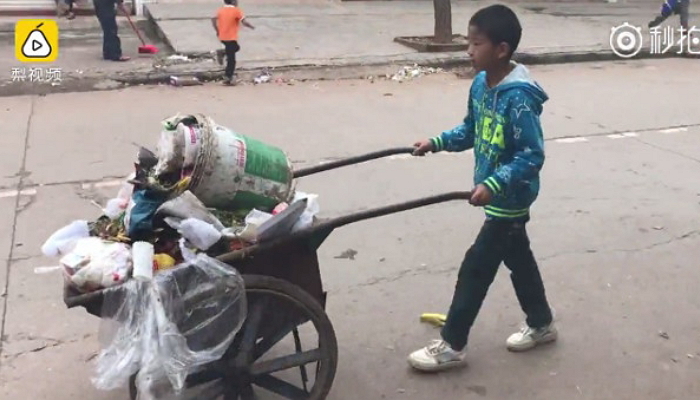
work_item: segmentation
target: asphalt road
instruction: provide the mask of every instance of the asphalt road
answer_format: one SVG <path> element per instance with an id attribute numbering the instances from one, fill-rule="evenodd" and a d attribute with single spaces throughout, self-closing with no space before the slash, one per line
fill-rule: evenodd
<path id="1" fill-rule="evenodd" d="M 482 223 L 482 211 L 458 202 L 433 206 L 352 225 L 335 231 L 318 252 L 328 296 L 327 310 L 337 333 L 340 358 L 337 376 L 329 399 L 587 399 L 695 399 L 700 391 L 700 309 L 698 259 L 700 195 L 697 182 L 700 165 L 700 117 L 695 103 L 689 102 L 700 88 L 689 59 L 550 66 L 531 69 L 550 96 L 543 118 L 547 144 L 542 189 L 529 229 L 560 331 L 559 343 L 523 355 L 506 352 L 505 339 L 523 320 L 504 268 L 500 271 L 472 331 L 468 369 L 435 376 L 411 373 L 404 358 L 438 333 L 417 320 L 422 312 L 444 312 L 449 303 L 460 259 Z M 0 398 L 42 400 L 127 399 L 126 389 L 107 394 L 91 388 L 99 322 L 79 309 L 67 311 L 62 302 L 60 274 L 36 274 L 33 268 L 57 263 L 40 255 L 40 245 L 53 231 L 75 219 L 98 216 L 90 200 L 102 201 L 117 192 L 111 181 L 130 172 L 136 148 L 130 143 L 155 144 L 162 119 L 178 112 L 205 112 L 222 124 L 285 149 L 298 167 L 388 147 L 403 146 L 451 127 L 462 119 L 470 81 L 439 74 L 401 84 L 389 81 L 352 81 L 232 87 L 213 85 L 189 88 L 145 87 L 117 91 L 4 98 L 0 112 L 4 132 L 0 137 L 0 257 L 7 260 L 0 274 L 3 310 Z M 298 189 L 319 194 L 322 216 L 333 216 L 446 191 L 470 189 L 472 156 L 468 153 L 422 158 L 396 157 L 300 179 Z M 355 259 L 335 258 L 349 249 L 356 251 Z"/>

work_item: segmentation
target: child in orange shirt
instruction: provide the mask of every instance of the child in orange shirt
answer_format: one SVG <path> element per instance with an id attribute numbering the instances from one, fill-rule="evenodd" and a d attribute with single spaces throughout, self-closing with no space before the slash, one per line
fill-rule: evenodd
<path id="1" fill-rule="evenodd" d="M 226 56 L 226 63 L 224 84 L 229 85 L 233 84 L 233 77 L 236 65 L 236 54 L 240 49 L 238 42 L 238 32 L 241 24 L 251 29 L 255 29 L 253 25 L 246 21 L 245 17 L 241 9 L 237 7 L 237 0 L 224 0 L 225 5 L 218 10 L 216 17 L 212 18 L 212 23 L 219 39 L 224 45 L 224 53 Z M 219 64 L 223 63 L 221 52 L 217 52 L 217 57 Z"/>

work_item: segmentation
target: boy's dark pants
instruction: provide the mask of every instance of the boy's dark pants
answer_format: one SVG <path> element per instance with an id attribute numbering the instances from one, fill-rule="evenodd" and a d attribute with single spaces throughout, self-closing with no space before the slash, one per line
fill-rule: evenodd
<path id="1" fill-rule="evenodd" d="M 119 60 L 122 56 L 122 52 L 120 39 L 118 36 L 118 28 L 116 18 L 115 0 L 93 0 L 95 12 L 103 31 L 103 58 L 107 60 Z"/>
<path id="2" fill-rule="evenodd" d="M 225 47 L 226 62 L 225 73 L 225 77 L 230 80 L 233 76 L 235 70 L 236 64 L 236 53 L 240 50 L 240 46 L 238 45 L 237 41 L 222 41 Z"/>
<path id="3" fill-rule="evenodd" d="M 472 246 L 467 252 L 460 268 L 453 298 L 445 325 L 442 330 L 442 337 L 453 349 L 460 351 L 466 346 L 469 333 L 489 288 L 502 261 L 511 270 L 511 280 L 521 307 L 527 317 L 527 325 L 534 328 L 546 327 L 553 319 L 545 294 L 545 290 L 536 261 L 530 248 L 530 243 L 525 226 L 528 221 L 508 221 L 487 219 Z"/>

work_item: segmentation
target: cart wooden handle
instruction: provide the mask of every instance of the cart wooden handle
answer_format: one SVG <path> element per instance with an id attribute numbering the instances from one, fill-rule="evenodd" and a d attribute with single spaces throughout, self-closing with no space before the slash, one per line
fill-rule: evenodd
<path id="1" fill-rule="evenodd" d="M 459 200 L 469 200 L 471 197 L 471 192 L 467 191 L 461 191 L 457 192 L 451 192 L 409 201 L 363 211 L 331 219 L 314 226 L 304 229 L 292 234 L 267 242 L 247 247 L 243 249 L 221 255 L 217 259 L 226 263 L 230 263 L 263 251 L 268 251 L 273 248 L 297 240 L 306 239 L 322 231 L 331 231 L 335 229 L 352 223 L 413 209 L 445 202 Z"/>
<path id="2" fill-rule="evenodd" d="M 311 167 L 299 169 L 293 172 L 293 177 L 298 178 L 329 170 L 351 165 L 362 163 L 373 160 L 390 156 L 404 154 L 412 154 L 416 148 L 413 147 L 402 147 L 398 148 L 392 148 L 373 152 L 362 155 L 356 156 L 334 161 Z"/>

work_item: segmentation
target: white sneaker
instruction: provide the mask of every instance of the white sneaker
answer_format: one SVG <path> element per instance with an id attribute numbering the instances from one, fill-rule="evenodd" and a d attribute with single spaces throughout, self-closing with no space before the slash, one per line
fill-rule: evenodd
<path id="1" fill-rule="evenodd" d="M 508 350 L 516 352 L 529 350 L 539 345 L 555 341 L 557 339 L 558 333 L 553 323 L 545 327 L 536 329 L 526 326 L 518 332 L 511 335 L 507 340 L 507 346 Z"/>
<path id="2" fill-rule="evenodd" d="M 409 365 L 418 370 L 431 372 L 438 371 L 454 367 L 461 366 L 466 364 L 465 355 L 465 351 L 456 351 L 452 349 L 448 343 L 442 340 L 434 340 L 427 346 L 410 354 L 408 358 Z"/>

